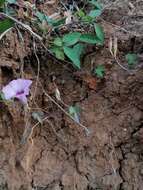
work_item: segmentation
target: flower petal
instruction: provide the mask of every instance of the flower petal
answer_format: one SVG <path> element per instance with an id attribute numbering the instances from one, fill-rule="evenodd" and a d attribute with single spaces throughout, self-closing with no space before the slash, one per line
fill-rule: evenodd
<path id="1" fill-rule="evenodd" d="M 4 87 L 3 87 L 2 91 L 6 100 L 8 100 L 15 97 L 16 93 L 14 89 L 9 85 L 8 85 Z"/>
<path id="2" fill-rule="evenodd" d="M 18 80 L 14 80 L 9 83 L 9 85 L 13 86 L 12 87 L 16 92 L 17 93 L 22 92 L 20 91 L 25 91 L 25 88 L 27 92 L 27 87 L 29 90 L 29 88 L 32 83 L 32 81 L 31 80 L 21 79 L 16 79 Z M 28 93 L 27 96 L 29 93 L 28 91 Z"/>
<path id="3" fill-rule="evenodd" d="M 19 81 L 19 79 L 15 80 L 13 80 L 8 84 L 15 92 L 16 93 L 22 91 L 23 87 L 21 85 Z"/>
<path id="4" fill-rule="evenodd" d="M 21 81 L 21 82 L 23 86 L 24 93 L 25 95 L 29 95 L 29 88 L 32 83 L 32 81 L 31 80 L 27 80 L 21 79 L 24 81 Z"/>
<path id="5" fill-rule="evenodd" d="M 32 83 L 32 81 L 31 80 L 21 79 L 16 79 L 18 80 L 14 80 L 12 81 L 2 89 L 2 91 L 4 94 L 6 100 L 16 97 L 17 98 L 23 103 L 27 103 L 27 100 L 26 95 L 29 95 L 29 88 Z"/>
<path id="6" fill-rule="evenodd" d="M 25 95 L 23 94 L 15 97 L 18 99 L 19 99 L 20 102 L 24 104 L 27 104 L 27 99 Z"/>
<path id="7" fill-rule="evenodd" d="M 23 89 L 28 88 L 29 88 L 32 83 L 32 81 L 31 80 L 23 79 L 17 79 L 18 83 L 19 81 L 19 86 L 20 84 Z"/>

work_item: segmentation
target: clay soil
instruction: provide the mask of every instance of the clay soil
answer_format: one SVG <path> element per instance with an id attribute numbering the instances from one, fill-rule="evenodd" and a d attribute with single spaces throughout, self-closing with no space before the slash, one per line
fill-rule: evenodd
<path id="1" fill-rule="evenodd" d="M 60 62 L 56 60 L 43 50 L 38 48 L 37 52 L 40 62 L 40 72 L 37 84 L 37 59 L 33 50 L 32 42 L 26 41 L 21 45 L 18 40 L 16 32 L 14 31 L 7 35 L 2 41 L 0 45 L 0 85 L 1 87 L 13 79 L 21 76 L 33 80 L 33 83 L 29 100 L 29 109 L 24 108 L 17 100 L 12 103 L 0 103 L 0 190 L 143 190 L 143 73 L 142 60 L 143 44 L 142 29 L 143 17 L 142 13 L 143 5 L 143 1 L 119 1 L 113 6 L 106 9 L 99 21 L 102 25 L 106 35 L 106 39 L 104 47 L 94 47 L 82 58 L 82 67 L 81 71 L 77 71 L 70 64 Z M 111 55 L 109 51 L 108 45 L 110 37 L 115 35 L 118 39 L 118 56 L 120 63 L 127 67 L 125 59 L 125 54 L 129 52 L 134 52 L 138 54 L 140 58 L 138 65 L 133 72 L 129 72 L 122 69 L 116 62 Z M 46 93 L 55 99 L 55 85 L 60 91 L 63 103 L 57 102 L 67 111 L 66 105 L 78 105 L 81 110 L 80 120 L 90 130 L 90 134 L 87 136 L 84 130 L 63 113 L 47 96 Z M 37 122 L 31 117 L 31 113 L 36 111 L 45 113 L 43 117 L 47 117 L 42 124 L 36 125 L 30 138 L 23 138 L 24 128 L 32 128 Z M 91 74 L 91 65 L 95 65 L 103 64 L 106 70 L 104 79 L 99 79 Z M 103 1 L 104 5 L 109 5 L 110 1 Z M 37 86 L 35 94 L 35 86 Z"/>

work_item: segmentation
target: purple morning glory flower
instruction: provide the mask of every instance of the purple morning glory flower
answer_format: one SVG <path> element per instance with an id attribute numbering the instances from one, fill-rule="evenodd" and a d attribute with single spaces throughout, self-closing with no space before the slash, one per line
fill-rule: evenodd
<path id="1" fill-rule="evenodd" d="M 25 96 L 29 95 L 29 90 L 30 86 L 32 83 L 32 81 L 30 80 L 22 79 L 18 79 L 16 80 L 12 80 L 9 84 L 4 87 L 3 87 L 2 91 L 6 100 L 10 100 L 12 98 L 16 98 L 20 100 L 23 104 L 26 104 L 27 102 L 27 97 Z"/>

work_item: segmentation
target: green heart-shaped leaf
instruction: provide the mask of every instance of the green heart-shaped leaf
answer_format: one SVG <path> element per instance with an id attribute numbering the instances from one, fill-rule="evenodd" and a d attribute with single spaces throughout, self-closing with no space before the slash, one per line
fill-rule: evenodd
<path id="1" fill-rule="evenodd" d="M 61 48 L 57 46 L 53 46 L 51 49 L 51 51 L 55 54 L 56 58 L 61 59 L 59 60 L 64 60 L 65 58 L 64 53 L 62 48 L 61 50 Z"/>
<path id="2" fill-rule="evenodd" d="M 98 65 L 95 69 L 95 71 L 94 71 L 96 75 L 100 78 L 103 78 L 104 77 L 105 69 L 103 65 Z"/>
<path id="3" fill-rule="evenodd" d="M 97 38 L 100 40 L 101 44 L 105 43 L 104 42 L 104 39 L 105 37 L 103 29 L 99 24 L 96 24 L 94 25 Z"/>
<path id="4" fill-rule="evenodd" d="M 128 53 L 125 57 L 127 61 L 129 66 L 132 66 L 136 64 L 138 60 L 137 54 L 133 53 Z"/>
<path id="5" fill-rule="evenodd" d="M 100 41 L 98 39 L 95 35 L 89 34 L 82 34 L 80 38 L 80 41 L 83 42 L 91 44 L 96 44 Z"/>
<path id="6" fill-rule="evenodd" d="M 82 53 L 84 49 L 84 45 L 80 44 L 75 45 L 73 48 L 72 48 L 64 46 L 64 49 L 63 47 L 65 55 L 72 61 L 73 65 L 80 69 L 80 58 Z"/>
<path id="7" fill-rule="evenodd" d="M 70 33 L 63 36 L 63 41 L 65 45 L 66 46 L 70 46 L 74 45 L 78 42 L 81 35 L 81 33 L 77 32 L 72 32 L 74 33 Z"/>
<path id="8" fill-rule="evenodd" d="M 55 44 L 53 45 L 60 46 L 60 48 L 63 44 L 62 39 L 60 37 L 56 37 L 58 38 L 55 38 L 53 43 Z"/>

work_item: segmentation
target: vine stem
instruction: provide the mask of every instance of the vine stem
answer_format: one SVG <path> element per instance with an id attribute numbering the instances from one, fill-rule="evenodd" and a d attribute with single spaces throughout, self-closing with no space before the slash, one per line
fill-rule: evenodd
<path id="1" fill-rule="evenodd" d="M 116 57 L 114 57 L 114 58 L 116 62 L 122 69 L 126 71 L 130 74 L 131 74 L 133 73 L 121 64 L 120 63 Z"/>

